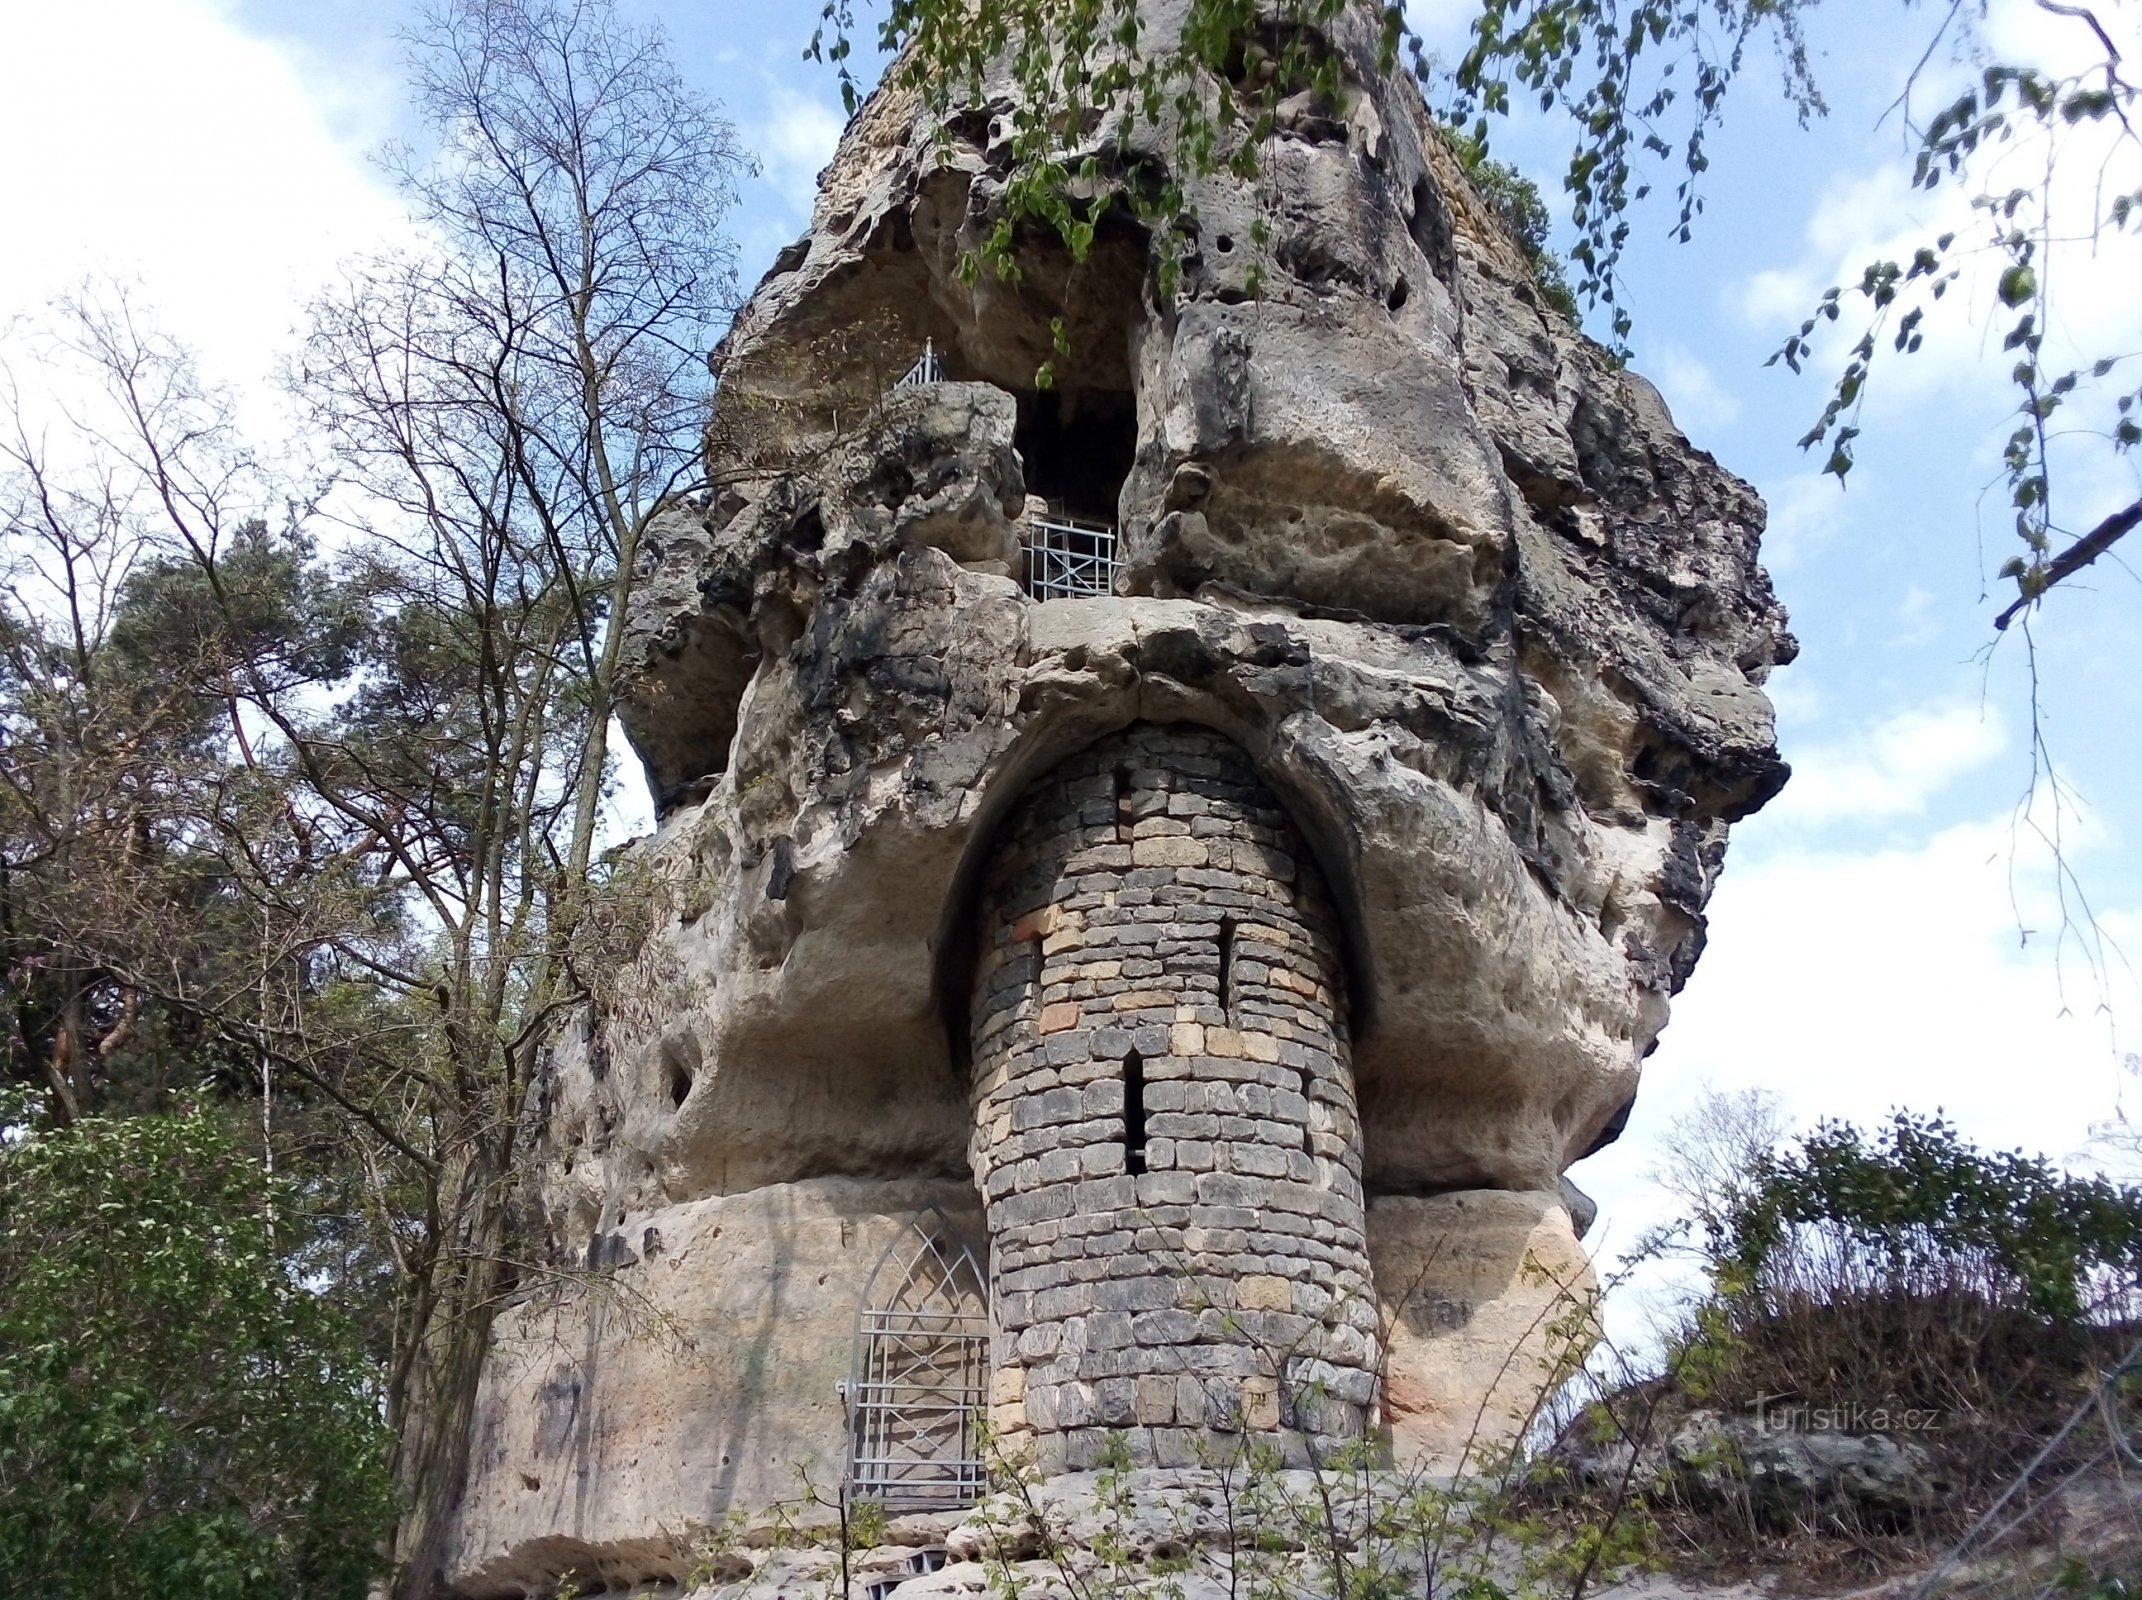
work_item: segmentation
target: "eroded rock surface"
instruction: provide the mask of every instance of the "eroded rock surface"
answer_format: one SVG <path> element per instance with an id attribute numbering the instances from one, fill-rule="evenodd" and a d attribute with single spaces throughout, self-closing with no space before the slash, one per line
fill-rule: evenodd
<path id="1" fill-rule="evenodd" d="M 1564 1167 L 1619 1131 L 1645 1057 L 1696 960 L 1728 830 L 1784 782 L 1762 681 L 1794 648 L 1757 557 L 1761 502 L 1676 430 L 1658 394 L 1554 314 L 1402 79 L 1376 70 L 1373 18 L 1348 16 L 1330 42 L 1346 68 L 1341 103 L 1288 121 L 1264 149 L 1265 179 L 1192 183 L 1196 225 L 1174 293 L 1160 294 L 1155 245 L 1116 208 L 1081 264 L 1044 237 L 1023 238 L 1017 284 L 960 272 L 1002 204 L 1008 80 L 940 127 L 906 90 L 882 90 L 857 114 L 823 179 L 812 228 L 761 283 L 721 352 L 711 503 L 669 511 L 649 539 L 628 638 L 632 688 L 622 712 L 662 818 L 634 858 L 648 872 L 656 930 L 601 1012 L 575 1021 L 552 1053 L 531 1160 L 531 1231 L 562 1260 L 596 1263 L 608 1238 L 694 1229 L 709 1206 L 823 1181 L 949 1186 L 976 1216 L 970 1038 L 984 866 L 1017 800 L 1066 760 L 1138 725 L 1199 725 L 1237 746 L 1307 852 L 1333 912 L 1375 1295 L 1391 1310 L 1418 1293 L 1469 1306 L 1465 1329 L 1402 1330 L 1390 1351 L 1416 1409 L 1378 1397 L 1368 1419 L 1431 1458 L 1448 1440 L 1419 1418 L 1478 1410 L 1483 1341 L 1540 1321 L 1524 1258 L 1581 1279 L 1583 1261 L 1556 1193 Z M 526 1379 L 493 1376 L 456 1574 L 473 1593 L 521 1582 L 545 1536 L 636 1549 L 758 1490 L 702 1466 L 660 1477 L 731 1379 L 676 1373 L 669 1412 L 629 1395 L 659 1380 L 584 1314 L 572 1338 L 585 1400 L 570 1508 L 513 1488 L 531 1418 Z M 1023 533 L 1040 503 L 1055 517 L 1114 525 L 1116 566 L 1106 595 L 1035 600 Z M 754 1451 L 838 1460 L 846 1423 L 826 1394 L 757 1389 Z M 744 1290 L 638 1262 L 639 1293 L 718 1343 L 733 1338 Z M 770 1326 L 768 1360 L 830 1374 L 845 1358 L 832 1307 L 862 1288 L 835 1272 L 809 1318 Z M 1104 173 L 1173 161 L 1166 135 L 1099 128 Z M 814 1277 L 847 1249 L 806 1228 L 767 1257 Z M 1440 1266 L 1414 1262 L 1423 1228 L 1466 1235 Z M 926 348 L 943 381 L 893 387 Z M 1247 293 L 1262 218 L 1262 295 Z"/>
<path id="2" fill-rule="evenodd" d="M 1462 1191 L 1429 1197 L 1386 1195 L 1373 1202 L 1369 1218 L 1371 1266 L 1385 1315 L 1383 1417 L 1397 1457 L 1439 1476 L 1493 1471 L 1538 1420 L 1542 1392 L 1569 1375 L 1568 1362 L 1588 1349 L 1594 1337 L 1594 1284 L 1588 1259 L 1575 1236 L 1568 1211 L 1557 1193 Z"/>

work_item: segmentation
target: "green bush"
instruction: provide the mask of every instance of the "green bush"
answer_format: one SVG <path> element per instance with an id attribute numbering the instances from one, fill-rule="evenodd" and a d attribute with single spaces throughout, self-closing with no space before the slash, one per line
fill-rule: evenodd
<path id="1" fill-rule="evenodd" d="M 35 1130 L 21 1100 L 0 1100 L 0 1573 L 54 1600 L 167 1595 L 222 1600 L 332 1600 L 362 1595 L 391 1516 L 392 1500 L 374 1374 L 346 1320 L 305 1286 L 271 1218 L 293 1231 L 293 1201 L 202 1112 L 82 1122 L 68 1130 Z"/>
<path id="2" fill-rule="evenodd" d="M 1900 1111 L 1873 1132 L 1834 1122 L 1766 1150 L 1754 1150 L 1695 1207 L 1710 1287 L 1668 1355 L 1677 1411 L 1693 1404 L 1731 1412 L 1754 1407 L 1775 1422 L 1802 1405 L 1848 1431 L 1905 1430 L 1954 1492 L 1917 1520 L 1920 1534 L 1949 1535 L 2074 1413 L 2135 1338 L 2142 1273 L 2142 1190 L 2064 1171 L 2040 1157 L 1978 1149 L 1940 1117 Z M 2095 1425 L 2069 1435 L 2055 1470 L 2075 1465 L 2108 1446 Z"/>
<path id="3" fill-rule="evenodd" d="M 1979 1151 L 1939 1117 L 1900 1112 L 1872 1139 L 1848 1124 L 1824 1123 L 1796 1143 L 1758 1162 L 1753 1180 L 1726 1211 L 1724 1236 L 1712 1245 L 1725 1288 L 1781 1301 L 1816 1289 L 1828 1296 L 1964 1294 L 2061 1324 L 2120 1308 L 2142 1278 L 2142 1191 L 2061 1171 L 2041 1157 Z"/>

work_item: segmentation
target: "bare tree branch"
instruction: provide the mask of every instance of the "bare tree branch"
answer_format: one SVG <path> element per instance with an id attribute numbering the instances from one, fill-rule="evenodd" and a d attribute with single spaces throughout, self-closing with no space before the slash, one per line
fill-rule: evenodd
<path id="1" fill-rule="evenodd" d="M 2110 515 L 2088 533 L 2080 537 L 2048 563 L 2043 577 L 2032 592 L 2016 599 L 1996 617 L 1995 627 L 2005 631 L 2018 615 L 2043 598 L 2046 591 L 2094 562 L 2122 538 L 2142 522 L 2142 499 Z"/>

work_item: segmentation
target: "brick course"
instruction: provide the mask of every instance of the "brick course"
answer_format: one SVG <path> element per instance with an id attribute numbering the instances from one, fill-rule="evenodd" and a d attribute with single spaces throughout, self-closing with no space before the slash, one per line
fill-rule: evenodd
<path id="1" fill-rule="evenodd" d="M 974 1171 L 988 1212 L 999 1369 L 1020 1368 L 994 1421 L 1010 1441 L 1031 1440 L 1049 1465 L 1086 1466 L 1111 1428 L 1127 1428 L 1140 1459 L 1178 1464 L 1247 1427 L 1335 1443 L 1363 1432 L 1375 1390 L 1377 1327 L 1365 1245 L 1359 1130 L 1347 1047 L 1336 927 L 1317 872 L 1293 826 L 1239 747 L 1203 727 L 1138 725 L 1067 761 L 1025 794 L 1001 830 L 985 880 L 972 1020 L 975 1093 Z"/>

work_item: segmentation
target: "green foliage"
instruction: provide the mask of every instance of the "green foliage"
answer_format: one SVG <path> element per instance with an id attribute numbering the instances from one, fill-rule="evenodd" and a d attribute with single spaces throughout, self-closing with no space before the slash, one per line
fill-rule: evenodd
<path id="1" fill-rule="evenodd" d="M 853 1548 L 869 1548 L 884 1541 L 889 1514 L 881 1501 L 861 1501 L 850 1506 L 845 1532 L 847 1539 Z"/>
<path id="2" fill-rule="evenodd" d="M 353 262 L 314 306 L 287 378 L 354 524 L 323 563 L 310 543 L 323 485 L 283 475 L 242 437 L 232 403 L 116 292 L 75 303 L 23 338 L 38 374 L 70 367 L 64 431 L 1 369 L 0 568 L 0 979 L 7 1078 L 37 1085 L 57 1126 L 206 1093 L 258 1111 L 262 1141 L 336 1225 L 274 1242 L 308 1285 L 351 1303 L 381 1364 L 403 1523 L 381 1565 L 398 1600 L 435 1588 L 490 1318 L 547 1241 L 523 1234 L 512 1206 L 522 1119 L 547 1032 L 639 925 L 595 862 L 631 584 L 648 520 L 698 480 L 711 379 L 705 352 L 733 304 L 732 252 L 721 225 L 744 163 L 730 125 L 684 82 L 660 41 L 604 0 L 441 0 L 415 16 L 406 40 L 423 151 L 385 153 L 427 235 L 425 250 Z M 296 1412 L 247 1391 L 248 1438 L 306 1429 L 304 1385 L 282 1375 Z M 84 1330 L 84 1362 L 130 1360 L 126 1326 L 108 1319 Z M 272 1489 L 245 1486 L 235 1502 L 289 1522 Z"/>
<path id="3" fill-rule="evenodd" d="M 1506 117 L 1525 99 L 1545 112 L 1562 112 L 1576 135 L 1562 181 L 1578 236 L 1570 255 L 1578 270 L 1577 292 L 1587 307 L 1606 307 L 1617 342 L 1628 335 L 1633 321 L 1621 301 L 1618 267 L 1630 237 L 1632 208 L 1652 193 L 1643 165 L 1650 158 L 1678 166 L 1672 233 L 1685 242 L 1704 206 L 1699 181 L 1710 164 L 1706 145 L 1753 44 L 1768 35 L 1784 68 L 1783 91 L 1803 120 L 1824 108 L 1807 57 L 1802 18 L 1817 0 L 1702 0 L 1694 5 L 1647 0 L 1629 6 L 1588 0 L 1480 0 L 1468 48 L 1451 77 L 1450 119 L 1485 146 L 1491 120 Z"/>
<path id="4" fill-rule="evenodd" d="M 880 48 L 902 52 L 894 73 L 943 114 L 962 98 L 978 104 L 991 63 L 1006 60 L 1020 93 L 1009 109 L 1005 207 L 970 276 L 983 264 L 1014 278 L 1019 229 L 1043 223 L 1082 261 L 1109 204 L 1122 203 L 1159 238 L 1163 293 L 1172 292 L 1174 263 L 1197 224 L 1189 193 L 1198 180 L 1222 173 L 1256 178 L 1263 145 L 1278 131 L 1342 117 L 1359 88 L 1331 41 L 1350 0 L 1189 0 L 1172 43 L 1154 45 L 1132 0 L 888 0 L 877 30 Z M 1685 239 L 1703 205 L 1697 182 L 1709 163 L 1705 144 L 1752 41 L 1771 34 L 1786 66 L 1786 91 L 1805 117 L 1820 108 L 1801 33 L 1801 13 L 1816 0 L 1714 0 L 1686 7 L 1651 0 L 1634 8 L 1559 0 L 1482 0 L 1467 53 L 1445 83 L 1413 38 L 1415 73 L 1450 99 L 1450 121 L 1482 163 L 1491 119 L 1508 114 L 1519 96 L 1567 113 L 1579 135 L 1563 180 L 1577 232 L 1575 293 L 1556 265 L 1544 285 L 1559 306 L 1608 306 L 1617 340 L 1632 324 L 1619 303 L 1618 265 L 1630 233 L 1629 208 L 1650 193 L 1638 167 L 1648 157 L 1677 157 L 1683 166 L 1676 232 Z M 806 56 L 834 64 L 851 112 L 861 97 L 852 66 L 855 0 L 827 0 Z M 1480 173 L 1491 200 L 1535 250 L 1543 244 L 1545 213 L 1534 187 L 1499 165 Z M 1378 73 L 1392 72 L 1409 35 L 1402 6 L 1358 7 L 1376 20 Z M 1138 129 L 1165 125 L 1171 133 L 1178 169 L 1165 171 L 1134 153 Z M 1678 152 L 1666 139 L 1686 111 Z"/>
<path id="5" fill-rule="evenodd" d="M 2131 1575 L 2124 1576 L 2108 1571 L 2096 1571 L 2079 1557 L 2071 1556 L 2064 1561 L 2050 1592 L 2073 1597 L 2077 1600 L 2134 1600 L 2139 1591 Z"/>
<path id="6" fill-rule="evenodd" d="M 943 116 L 959 102 L 982 103 L 984 75 L 996 62 L 1006 62 L 1021 93 L 1008 109 L 1004 131 L 1009 167 L 1001 212 L 981 250 L 961 264 L 970 282 L 986 267 L 1009 282 L 1019 277 L 1018 243 L 1027 228 L 1049 229 L 1076 261 L 1085 261 L 1112 210 L 1119 207 L 1154 235 L 1161 294 L 1174 294 L 1182 252 L 1199 227 L 1189 192 L 1197 180 L 1224 173 L 1251 179 L 1260 171 L 1259 147 L 1284 124 L 1341 117 L 1357 91 L 1329 37 L 1350 0 L 1284 0 L 1275 7 L 1248 0 L 1190 0 L 1171 46 L 1152 48 L 1135 0 L 890 0 L 877 29 L 880 48 L 902 52 L 893 74 Z M 850 64 L 857 24 L 855 0 L 824 0 L 820 25 L 805 54 L 835 66 L 851 113 L 863 90 Z M 1378 7 L 1380 70 L 1395 67 L 1404 27 L 1401 6 Z M 1138 130 L 1168 127 L 1179 164 L 1171 171 L 1137 152 Z M 1264 244 L 1268 226 L 1260 218 L 1251 229 L 1251 244 Z"/>
<path id="7" fill-rule="evenodd" d="M 82 1121 L 64 1132 L 34 1129 L 19 1095 L 0 1103 L 0 1284 L 0 1569 L 57 1599 L 177 1593 L 223 1600 L 321 1600 L 362 1595 L 393 1513 L 375 1376 L 347 1322 L 299 1280 L 271 1217 L 289 1218 L 294 1194 L 270 1183 L 203 1112 Z"/>
<path id="8" fill-rule="evenodd" d="M 1703 1177 L 1703 1191 L 1677 1236 L 1693 1237 L 1710 1285 L 1668 1346 L 1663 1369 L 1630 1387 L 1653 1395 L 1669 1430 L 1688 1409 L 1754 1413 L 1763 1426 L 1900 1434 L 1928 1457 L 1950 1491 L 1904 1515 L 1871 1512 L 1854 1534 L 1889 1541 L 1900 1556 L 1926 1538 L 1953 1539 L 2044 1445 L 2059 1451 L 2038 1464 L 2058 1473 L 2084 1469 L 2115 1429 L 2132 1428 L 2131 1394 L 2098 1390 L 2107 1366 L 2130 1347 L 2142 1286 L 2142 1190 L 2065 1172 L 2038 1156 L 1976 1148 L 1939 1116 L 1900 1111 L 1871 1132 L 1831 1121 L 1791 1140 L 1766 1127 L 1758 1144 L 1716 1117 L 1742 1164 L 1731 1173 L 1699 1151 L 1681 1167 Z M 1700 1492 L 1681 1506 L 1698 1541 L 1724 1549 L 1761 1536 L 1755 1506 L 1726 1515 Z M 1671 1233 L 1645 1242 L 1645 1255 L 1667 1249 Z M 2077 1429 L 2078 1404 L 2094 1423 Z"/>
<path id="9" fill-rule="evenodd" d="M 2098 402 L 2094 432 L 2120 455 L 2142 442 L 2142 430 L 2133 413 L 2142 392 L 2106 382 L 2135 358 L 2128 350 L 2063 367 L 2045 361 L 2045 330 L 2057 324 L 2050 257 L 2056 245 L 2078 238 L 2111 250 L 2125 244 L 2142 195 L 2096 187 L 2090 215 L 2056 214 L 2054 174 L 2067 159 L 2094 160 L 2087 150 L 2071 151 L 2072 139 L 2095 128 L 2128 130 L 2139 91 L 2117 72 L 2120 55 L 2109 35 L 2096 28 L 2107 59 L 2066 77 L 1994 60 L 1916 132 L 1911 184 L 1923 192 L 1974 181 L 1974 160 L 1991 166 L 2022 135 L 2035 143 L 2029 159 L 2043 176 L 2021 185 L 2010 183 L 1971 196 L 1972 225 L 1962 236 L 1950 230 L 1916 248 L 1908 265 L 1891 259 L 1869 263 L 1856 286 L 1829 288 L 1813 312 L 1771 358 L 1798 372 L 1826 324 L 1837 324 L 1847 293 L 1862 303 L 1863 329 L 1802 449 L 1830 446 L 1823 470 L 1843 481 L 1855 464 L 1856 421 L 1877 363 L 1923 349 L 1928 314 L 1961 280 L 1975 257 L 1991 264 L 1991 323 L 2016 358 L 2008 375 L 2016 396 L 2015 424 L 2002 449 L 2002 462 L 2021 551 L 2000 565 L 2000 576 L 2016 584 L 2017 601 L 1996 620 L 2000 628 L 2057 582 L 2094 559 L 2127 529 L 2110 521 L 2062 548 L 2054 508 L 2054 438 L 2093 425 L 2054 418 L 2088 398 Z"/>
<path id="10" fill-rule="evenodd" d="M 2124 1295 L 2142 1281 L 2142 1191 L 2060 1171 L 2041 1157 L 1979 1151 L 1939 1117 L 1900 1111 L 1871 1139 L 1849 1124 L 1826 1123 L 1767 1161 L 1727 1219 L 1727 1236 L 1714 1244 L 1722 1289 L 1762 1294 L 1790 1267 L 1817 1258 L 1839 1285 L 1868 1293 L 1909 1295 L 1966 1288 L 1991 1304 L 2016 1306 L 2051 1322 L 2071 1322 L 2084 1316 L 2102 1294 Z"/>

